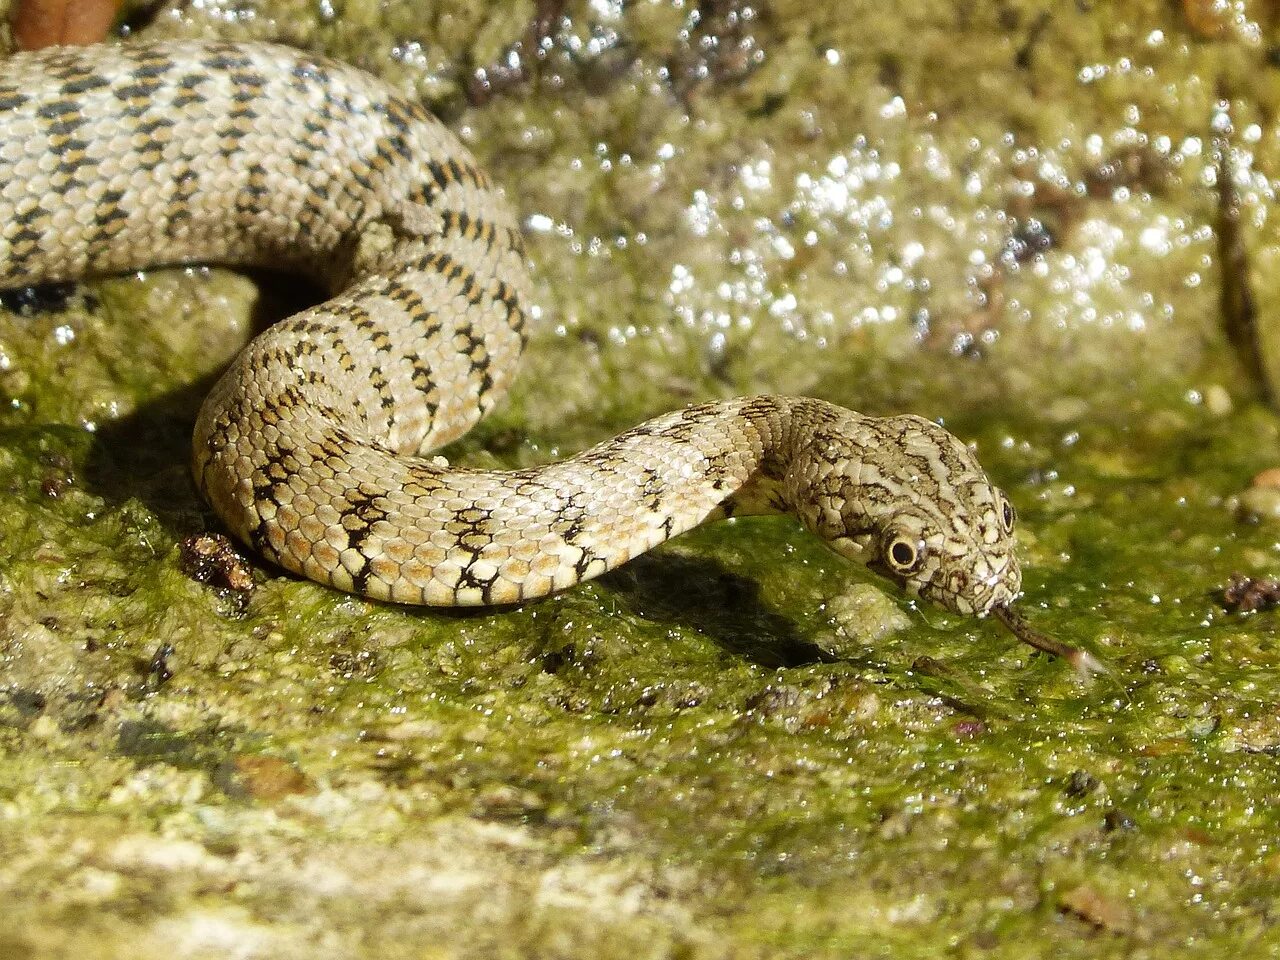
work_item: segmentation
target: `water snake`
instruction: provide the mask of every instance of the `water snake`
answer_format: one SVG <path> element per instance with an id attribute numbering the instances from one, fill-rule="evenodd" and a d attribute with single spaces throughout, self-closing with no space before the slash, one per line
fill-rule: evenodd
<path id="1" fill-rule="evenodd" d="M 469 606 L 527 601 L 590 579 L 701 523 L 733 515 L 790 511 L 837 552 L 954 611 L 1021 623 L 1009 607 L 1021 589 L 1012 507 L 963 443 L 934 423 L 912 415 L 873 419 L 810 397 L 758 396 L 695 405 L 656 418 L 568 459 L 533 469 L 498 471 L 451 468 L 424 454 L 468 431 L 507 391 L 525 340 L 529 282 L 519 228 L 498 192 L 457 139 L 423 108 L 365 72 L 312 54 L 271 44 L 188 41 L 53 49 L 16 55 L 0 65 L 0 287 L 21 286 L 184 263 L 285 267 L 311 276 L 331 290 L 331 299 L 272 325 L 240 353 L 206 399 L 195 426 L 193 468 L 199 488 L 233 535 L 284 568 L 341 590 L 411 605 Z"/>

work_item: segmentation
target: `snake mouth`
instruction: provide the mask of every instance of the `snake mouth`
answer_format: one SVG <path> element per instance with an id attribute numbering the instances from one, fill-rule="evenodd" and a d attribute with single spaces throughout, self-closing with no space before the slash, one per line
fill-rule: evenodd
<path id="1" fill-rule="evenodd" d="M 1019 640 L 1034 648 L 1062 658 L 1082 674 L 1109 673 L 1109 670 L 1102 661 L 1089 652 L 1054 639 L 1033 627 L 1020 612 L 1008 604 L 992 606 L 990 613 L 997 619 Z"/>

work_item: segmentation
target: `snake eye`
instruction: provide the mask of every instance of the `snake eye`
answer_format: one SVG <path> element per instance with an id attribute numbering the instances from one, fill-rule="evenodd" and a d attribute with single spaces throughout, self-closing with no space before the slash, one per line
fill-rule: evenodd
<path id="1" fill-rule="evenodd" d="M 1010 501 L 1002 496 L 1002 519 L 1004 531 L 1007 534 L 1012 533 L 1016 517 L 1016 513 Z"/>
<path id="2" fill-rule="evenodd" d="M 902 536 L 898 536 L 888 542 L 885 552 L 885 557 L 888 564 L 894 571 L 900 574 L 912 573 L 920 564 L 923 554 L 921 547 L 918 541 Z"/>

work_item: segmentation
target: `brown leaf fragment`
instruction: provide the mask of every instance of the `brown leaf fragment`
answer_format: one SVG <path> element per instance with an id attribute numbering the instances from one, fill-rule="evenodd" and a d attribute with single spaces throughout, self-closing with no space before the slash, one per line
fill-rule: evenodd
<path id="1" fill-rule="evenodd" d="M 1208 40 L 1220 39 L 1227 33 L 1236 12 L 1232 4 L 1215 0 L 1183 0 L 1182 4 L 1185 19 L 1192 32 L 1200 38 Z"/>
<path id="2" fill-rule="evenodd" d="M 1221 603 L 1224 609 L 1233 613 L 1251 613 L 1263 610 L 1268 610 L 1280 605 L 1280 580 L 1273 578 L 1255 578 L 1239 575 L 1233 575 L 1221 590 Z"/>
<path id="3" fill-rule="evenodd" d="M 311 780 L 293 766 L 278 758 L 267 756 L 238 756 L 232 761 L 237 783 L 250 798 L 265 802 L 274 802 L 289 796 L 313 792 L 315 788 Z"/>
<path id="4" fill-rule="evenodd" d="M 1110 932 L 1121 933 L 1129 932 L 1132 928 L 1132 918 L 1126 905 L 1103 895 L 1086 883 L 1063 892 L 1059 897 L 1058 904 L 1060 909 L 1096 927 Z"/>
<path id="5" fill-rule="evenodd" d="M 87 45 L 103 41 L 107 36 L 120 8 L 120 0 L 21 0 L 15 6 L 12 19 L 13 35 L 20 50 L 32 50 L 55 45 Z"/>
<path id="6" fill-rule="evenodd" d="M 250 593 L 254 587 L 251 565 L 237 550 L 232 542 L 225 536 L 215 533 L 185 538 L 180 545 L 180 563 L 185 574 L 195 581 L 239 593 Z"/>

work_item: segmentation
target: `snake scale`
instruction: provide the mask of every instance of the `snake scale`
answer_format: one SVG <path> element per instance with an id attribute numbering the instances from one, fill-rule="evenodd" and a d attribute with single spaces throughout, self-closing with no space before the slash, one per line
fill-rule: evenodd
<path id="1" fill-rule="evenodd" d="M 529 289 L 520 231 L 498 192 L 457 139 L 424 109 L 358 69 L 297 50 L 268 44 L 198 41 L 52 49 L 15 55 L 0 66 L 0 287 L 26 286 L 182 263 L 288 267 L 323 282 L 333 298 L 272 325 L 241 352 L 205 400 L 195 428 L 193 464 L 197 485 L 231 532 L 279 566 L 340 590 L 408 604 L 470 606 L 531 600 L 596 576 L 699 524 L 734 515 L 790 511 L 837 552 L 954 611 L 982 616 L 993 611 L 1014 627 L 1021 575 L 1013 550 L 1013 509 L 964 444 L 936 424 L 913 415 L 873 419 L 809 397 L 761 396 L 706 403 L 658 417 L 562 462 L 516 471 L 454 469 L 424 454 L 468 431 L 506 392 L 526 337 Z"/>

